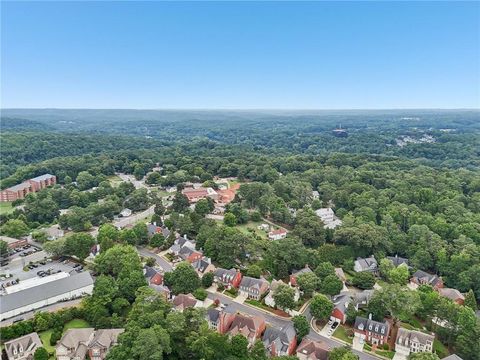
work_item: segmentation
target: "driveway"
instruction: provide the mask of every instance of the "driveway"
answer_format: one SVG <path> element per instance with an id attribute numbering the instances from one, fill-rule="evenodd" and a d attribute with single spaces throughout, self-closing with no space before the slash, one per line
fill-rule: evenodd
<path id="1" fill-rule="evenodd" d="M 140 221 L 149 217 L 154 214 L 154 207 L 156 206 L 151 206 L 151 207 L 147 209 L 142 212 L 135 214 L 132 215 L 128 217 L 123 217 L 118 219 L 113 222 L 113 225 L 118 228 L 124 228 L 129 225 L 133 225 L 139 221 Z"/>
<path id="2" fill-rule="evenodd" d="M 352 347 L 353 349 L 361 352 L 363 351 L 364 343 L 360 343 L 360 338 L 356 336 L 354 336 L 353 341 Z"/>
<path id="3" fill-rule="evenodd" d="M 248 296 L 249 295 L 245 294 L 239 293 L 236 298 L 233 299 L 233 301 L 238 302 L 236 303 L 242 304 L 244 303 Z"/>
<path id="4" fill-rule="evenodd" d="M 144 248 L 138 247 L 137 250 L 139 254 L 145 257 L 151 257 L 155 259 L 158 266 L 159 265 L 165 272 L 169 272 L 173 270 L 173 265 L 170 263 L 165 259 L 157 254 L 154 253 Z"/>

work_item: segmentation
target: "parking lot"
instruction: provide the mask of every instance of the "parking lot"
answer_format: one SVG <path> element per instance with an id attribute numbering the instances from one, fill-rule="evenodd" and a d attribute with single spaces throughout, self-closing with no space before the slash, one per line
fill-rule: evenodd
<path id="1" fill-rule="evenodd" d="M 60 261 L 49 259 L 44 251 L 38 251 L 30 253 L 30 255 L 19 257 L 20 252 L 16 253 L 17 257 L 11 260 L 7 266 L 2 266 L 0 273 L 1 273 L 0 282 L 0 289 L 14 285 L 15 285 L 19 282 L 36 277 L 42 278 L 62 271 L 69 273 L 83 271 L 83 266 L 70 260 Z"/>

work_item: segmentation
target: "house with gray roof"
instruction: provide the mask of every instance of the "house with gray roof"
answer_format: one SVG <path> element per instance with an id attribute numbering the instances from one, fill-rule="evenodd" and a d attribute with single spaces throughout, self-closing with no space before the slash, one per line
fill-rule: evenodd
<path id="1" fill-rule="evenodd" d="M 372 320 L 370 315 L 368 319 L 363 317 L 357 316 L 355 321 L 354 328 L 354 336 L 359 339 L 361 344 L 365 341 L 373 345 L 382 345 L 385 343 L 387 343 L 390 331 L 390 326 L 387 321 L 381 322 Z"/>
<path id="2" fill-rule="evenodd" d="M 443 288 L 443 282 L 441 278 L 434 274 L 430 274 L 426 272 L 421 270 L 417 270 L 412 276 L 409 283 L 415 287 L 422 285 L 429 285 L 433 287 L 434 289 L 438 290 L 439 288 Z"/>
<path id="3" fill-rule="evenodd" d="M 354 266 L 354 271 L 357 272 L 370 272 L 376 275 L 377 275 L 379 270 L 378 266 L 378 262 L 373 255 L 370 257 L 366 258 L 362 258 L 358 257 L 356 261 L 355 259 Z"/>
<path id="4" fill-rule="evenodd" d="M 287 356 L 293 354 L 297 343 L 296 338 L 296 332 L 293 326 L 289 324 L 285 326 L 280 329 L 273 327 L 267 327 L 262 337 L 262 341 L 268 353 L 272 356 Z"/>
<path id="5" fill-rule="evenodd" d="M 392 262 L 395 267 L 397 267 L 401 265 L 409 266 L 408 263 L 408 259 L 406 258 L 400 257 L 397 255 L 393 256 L 387 256 L 386 258 Z"/>
<path id="6" fill-rule="evenodd" d="M 344 324 L 347 318 L 346 313 L 348 307 L 351 303 L 357 310 L 358 308 L 355 303 L 354 299 L 354 295 L 350 292 L 346 292 L 340 294 L 333 297 L 332 300 L 334 307 L 331 314 L 330 319 L 339 323 Z"/>
<path id="7" fill-rule="evenodd" d="M 223 286 L 227 287 L 232 287 L 237 288 L 240 284 L 242 277 L 242 276 L 241 272 L 233 268 L 229 269 L 217 268 L 214 272 L 214 281 Z"/>
<path id="8" fill-rule="evenodd" d="M 6 319 L 34 310 L 59 302 L 81 297 L 88 294 L 92 294 L 93 290 L 94 282 L 89 272 L 76 273 L 76 274 L 45 283 L 44 283 L 2 296 L 0 298 L 1 305 L 0 310 L 0 321 Z"/>
<path id="9" fill-rule="evenodd" d="M 245 276 L 241 280 L 239 289 L 241 294 L 245 295 L 249 298 L 253 299 L 258 300 L 267 292 L 269 288 L 269 284 L 266 280 L 249 277 Z"/>
<path id="10" fill-rule="evenodd" d="M 433 343 L 435 338 L 433 335 L 414 330 L 410 330 L 403 328 L 399 328 L 397 334 L 395 345 L 395 350 L 397 353 L 407 357 L 412 353 L 425 352 L 433 352 Z"/>
<path id="11" fill-rule="evenodd" d="M 218 331 L 219 321 L 221 310 L 214 308 L 209 308 L 207 311 L 206 317 L 209 328 L 214 330 L 217 331 Z"/>
<path id="12" fill-rule="evenodd" d="M 35 352 L 38 348 L 42 346 L 41 340 L 36 332 L 34 332 L 18 338 L 8 341 L 4 343 L 4 347 L 8 360 L 28 360 L 32 359 Z"/>
<path id="13" fill-rule="evenodd" d="M 442 360 L 464 360 L 461 357 L 455 354 L 452 354 L 448 356 L 441 359 Z"/>
<path id="14" fill-rule="evenodd" d="M 57 360 L 83 360 L 87 357 L 92 360 L 104 360 L 110 348 L 117 344 L 118 336 L 125 331 L 122 329 L 102 329 L 96 330 L 92 328 L 75 328 L 73 329 L 68 329 L 62 337 L 56 346 L 56 356 Z"/>
<path id="15" fill-rule="evenodd" d="M 203 257 L 203 258 L 196 260 L 191 263 L 194 268 L 199 276 L 201 277 L 206 273 L 210 272 L 214 272 L 216 268 L 215 267 L 212 263 L 210 258 L 206 257 Z"/>

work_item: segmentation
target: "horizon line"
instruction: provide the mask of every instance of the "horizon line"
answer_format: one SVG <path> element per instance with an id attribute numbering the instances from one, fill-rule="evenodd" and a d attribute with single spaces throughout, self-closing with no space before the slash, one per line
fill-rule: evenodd
<path id="1" fill-rule="evenodd" d="M 479 111 L 480 107 L 439 108 L 433 107 L 425 107 L 385 108 L 232 108 L 187 108 L 119 108 L 107 107 L 103 108 L 95 107 L 4 107 L 6 108 L 0 107 L 0 111 L 5 110 L 125 110 L 148 111 L 361 111 L 384 110 L 435 110 L 439 111 L 462 110 L 475 110 Z"/>

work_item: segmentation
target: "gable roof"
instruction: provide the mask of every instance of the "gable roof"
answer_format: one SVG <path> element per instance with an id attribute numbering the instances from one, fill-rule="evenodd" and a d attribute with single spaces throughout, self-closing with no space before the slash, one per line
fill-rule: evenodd
<path id="1" fill-rule="evenodd" d="M 67 330 L 60 340 L 57 346 L 63 345 L 65 347 L 69 349 L 76 348 L 78 347 L 80 343 L 87 343 L 94 332 L 94 328 L 73 328 Z"/>
<path id="2" fill-rule="evenodd" d="M 296 352 L 299 354 L 306 355 L 309 360 L 328 360 L 328 355 L 330 348 L 326 343 L 314 341 L 308 338 L 304 338 L 298 347 Z"/>
<path id="3" fill-rule="evenodd" d="M 292 273 L 293 276 L 296 277 L 302 274 L 307 273 L 313 273 L 313 271 L 307 266 L 305 266 L 305 267 L 299 270 L 293 270 Z"/>
<path id="4" fill-rule="evenodd" d="M 411 342 L 419 343 L 425 345 L 429 340 L 433 345 L 434 338 L 436 338 L 432 335 L 428 334 L 418 331 L 414 330 L 410 330 L 403 328 L 399 328 L 397 333 L 396 344 L 403 346 L 409 347 Z"/>
<path id="5" fill-rule="evenodd" d="M 378 268 L 378 264 L 376 259 L 375 259 L 373 255 L 370 257 L 366 258 L 362 258 L 358 257 L 356 261 L 355 259 L 355 265 L 359 265 L 363 271 L 368 270 L 375 270 Z"/>
<path id="6" fill-rule="evenodd" d="M 455 354 L 452 354 L 448 356 L 441 359 L 442 360 L 463 360 L 462 358 Z"/>
<path id="7" fill-rule="evenodd" d="M 182 309 L 182 310 L 189 307 L 193 307 L 196 305 L 197 301 L 193 296 L 192 294 L 180 294 L 175 297 L 173 301 L 173 305 L 177 308 Z"/>
<path id="8" fill-rule="evenodd" d="M 440 295 L 450 299 L 454 301 L 457 300 L 465 300 L 465 298 L 463 294 L 459 291 L 457 289 L 449 288 L 442 288 L 438 289 Z"/>
<path id="9" fill-rule="evenodd" d="M 124 332 L 124 329 L 102 329 L 95 331 L 94 337 L 89 344 L 89 347 L 98 346 L 106 348 L 110 348 L 112 345 L 116 343 L 119 335 Z"/>
<path id="10" fill-rule="evenodd" d="M 254 337 L 256 332 L 265 321 L 262 317 L 254 316 L 249 316 L 240 314 L 236 314 L 232 322 L 228 331 L 231 335 L 235 335 L 239 333 L 247 337 Z"/>
<path id="11" fill-rule="evenodd" d="M 285 352 L 287 351 L 292 340 L 296 337 L 296 333 L 294 327 L 291 325 L 287 325 L 280 329 L 272 327 L 268 327 L 263 335 L 262 340 L 266 348 L 270 348 L 272 344 L 275 344 L 275 349 L 280 352 Z"/>
<path id="12" fill-rule="evenodd" d="M 6 352 L 9 359 L 14 359 L 14 349 L 18 354 L 20 346 L 23 350 L 23 352 L 29 352 L 34 353 L 35 348 L 42 347 L 41 340 L 36 332 L 31 333 L 18 338 L 5 342 L 4 347 Z"/>
<path id="13" fill-rule="evenodd" d="M 207 311 L 207 320 L 211 322 L 216 323 L 218 320 L 221 311 L 217 309 L 213 308 L 209 308 Z"/>
<path id="14" fill-rule="evenodd" d="M 209 258 L 205 257 L 202 258 L 193 262 L 192 261 L 192 266 L 197 270 L 202 273 L 206 270 L 209 265 L 211 265 L 211 261 Z"/>
<path id="15" fill-rule="evenodd" d="M 421 270 L 417 270 L 412 276 L 412 278 L 416 279 L 418 282 L 422 282 L 432 285 L 430 286 L 434 286 L 442 280 L 435 274 L 430 274 L 426 272 Z"/>
<path id="16" fill-rule="evenodd" d="M 241 283 L 240 282 L 240 287 L 244 287 L 250 289 L 264 290 L 264 289 L 268 288 L 269 284 L 268 282 L 262 279 L 258 279 L 246 276 L 244 278 L 243 276 Z"/>
<path id="17" fill-rule="evenodd" d="M 386 322 L 380 322 L 365 318 L 357 316 L 355 321 L 354 328 L 359 330 L 362 331 L 368 331 L 378 335 L 388 336 L 389 332 L 389 324 Z"/>
<path id="18" fill-rule="evenodd" d="M 391 261 L 395 267 L 401 266 L 400 265 L 404 264 L 408 266 L 408 260 L 407 258 L 403 258 L 396 255 L 394 256 L 387 256 L 386 258 Z"/>
<path id="19" fill-rule="evenodd" d="M 56 176 L 46 173 L 48 174 L 44 174 L 30 179 L 32 181 L 36 182 L 45 180 L 50 179 L 55 177 Z"/>
<path id="20" fill-rule="evenodd" d="M 332 301 L 334 305 L 334 309 L 338 309 L 344 315 L 346 311 L 349 303 L 353 303 L 353 301 L 354 295 L 349 292 L 345 292 L 347 293 L 342 293 L 333 297 Z"/>

